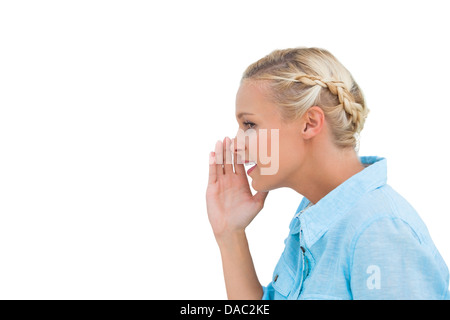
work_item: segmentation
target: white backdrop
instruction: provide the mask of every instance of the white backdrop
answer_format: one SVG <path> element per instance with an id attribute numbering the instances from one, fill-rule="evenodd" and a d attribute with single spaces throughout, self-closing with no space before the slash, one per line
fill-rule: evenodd
<path id="1" fill-rule="evenodd" d="M 360 155 L 379 155 L 388 159 L 388 183 L 408 200 L 420 213 L 445 261 L 450 264 L 448 188 L 450 177 L 448 76 L 450 72 L 448 34 L 450 24 L 447 1 L 221 1 L 4 1 L 0 2 L 0 299 L 226 299 L 219 252 L 207 219 L 205 199 L 208 170 L 208 155 L 217 140 L 236 134 L 235 97 L 241 75 L 248 65 L 275 49 L 300 46 L 318 46 L 329 50 L 348 68 L 363 90 L 371 110 L 361 137 Z M 267 284 L 283 248 L 289 222 L 303 196 L 287 188 L 270 191 L 263 210 L 248 228 L 248 238 L 260 281 Z"/>

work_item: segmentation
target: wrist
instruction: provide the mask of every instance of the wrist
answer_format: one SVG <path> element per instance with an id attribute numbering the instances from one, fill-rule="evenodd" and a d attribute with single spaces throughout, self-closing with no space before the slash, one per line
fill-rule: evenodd
<path id="1" fill-rule="evenodd" d="M 231 245 L 229 244 L 235 244 L 241 242 L 242 240 L 246 240 L 245 228 L 241 230 L 235 230 L 231 231 L 223 232 L 219 234 L 215 234 L 215 238 L 217 243 L 218 243 L 219 247 Z"/>

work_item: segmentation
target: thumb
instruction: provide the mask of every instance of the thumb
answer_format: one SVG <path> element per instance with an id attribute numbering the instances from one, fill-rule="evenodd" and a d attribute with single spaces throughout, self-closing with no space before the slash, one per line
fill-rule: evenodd
<path id="1" fill-rule="evenodd" d="M 259 191 L 253 196 L 253 200 L 257 203 L 262 207 L 263 207 L 265 200 L 269 192 L 270 191 Z"/>

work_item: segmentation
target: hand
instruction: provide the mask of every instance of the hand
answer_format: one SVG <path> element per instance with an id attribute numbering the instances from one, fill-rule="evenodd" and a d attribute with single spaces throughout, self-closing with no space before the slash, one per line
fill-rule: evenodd
<path id="1" fill-rule="evenodd" d="M 244 165 L 239 163 L 236 153 L 232 164 L 231 149 L 230 151 L 231 140 L 227 136 L 223 141 L 216 142 L 215 151 L 210 153 L 209 178 L 206 194 L 207 211 L 209 220 L 216 238 L 238 231 L 244 231 L 249 224 L 262 209 L 268 192 L 259 191 L 254 195 L 252 195 L 245 170 Z M 233 165 L 234 163 L 235 172 L 233 172 Z"/>

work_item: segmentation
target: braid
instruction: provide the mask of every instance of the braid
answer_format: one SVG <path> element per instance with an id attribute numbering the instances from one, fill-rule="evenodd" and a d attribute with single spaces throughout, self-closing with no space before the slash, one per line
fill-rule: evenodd
<path id="1" fill-rule="evenodd" d="M 285 80 L 302 83 L 306 85 L 313 86 L 318 85 L 324 88 L 328 88 L 330 92 L 334 95 L 338 97 L 339 103 L 337 107 L 341 107 L 351 118 L 353 126 L 354 131 L 357 132 L 361 131 L 360 123 L 361 117 L 364 113 L 364 109 L 361 104 L 356 102 L 352 94 L 348 90 L 345 85 L 343 81 L 322 79 L 318 76 L 310 75 L 301 72 L 293 78 L 273 77 L 273 78 L 281 80 Z"/>
<path id="2" fill-rule="evenodd" d="M 360 124 L 361 122 L 361 117 L 367 115 L 364 115 L 365 110 L 361 104 L 356 102 L 352 94 L 347 89 L 342 81 L 336 81 L 333 80 L 326 82 L 329 89 L 333 94 L 338 96 L 340 104 L 346 113 L 351 116 L 353 127 L 356 132 L 360 132 L 362 129 Z"/>

